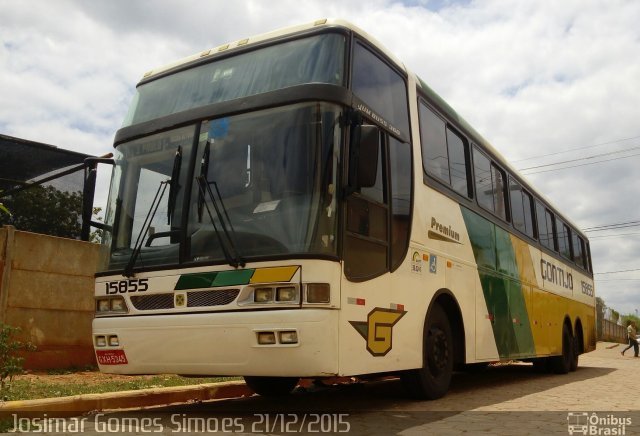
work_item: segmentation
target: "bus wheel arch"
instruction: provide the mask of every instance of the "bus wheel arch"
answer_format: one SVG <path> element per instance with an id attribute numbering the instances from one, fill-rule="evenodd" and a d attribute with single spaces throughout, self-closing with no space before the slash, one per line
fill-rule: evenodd
<path id="1" fill-rule="evenodd" d="M 401 379 L 406 389 L 413 398 L 432 400 L 443 397 L 448 391 L 454 368 L 454 363 L 460 360 L 464 361 L 464 329 L 462 325 L 462 318 L 456 301 L 449 291 L 443 291 L 436 294 L 431 302 L 423 325 L 422 344 L 422 368 L 401 372 Z"/>
<path id="2" fill-rule="evenodd" d="M 439 304 L 445 311 L 449 320 L 453 336 L 453 357 L 454 367 L 461 368 L 465 363 L 466 348 L 465 341 L 465 330 L 461 311 L 457 301 L 449 289 L 440 289 L 435 295 L 430 304 L 427 314 L 429 315 L 434 304 Z"/>

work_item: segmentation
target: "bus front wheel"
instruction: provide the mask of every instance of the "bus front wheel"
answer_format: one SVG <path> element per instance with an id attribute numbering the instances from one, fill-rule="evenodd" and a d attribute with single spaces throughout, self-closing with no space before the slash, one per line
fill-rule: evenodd
<path id="1" fill-rule="evenodd" d="M 267 377 L 245 376 L 244 379 L 248 387 L 256 393 L 262 396 L 270 397 L 287 396 L 295 388 L 299 380 L 298 378 L 292 377 Z"/>
<path id="2" fill-rule="evenodd" d="M 448 390 L 453 372 L 453 338 L 448 316 L 442 307 L 436 303 L 432 308 L 424 330 L 423 341 L 423 367 L 418 369 L 406 371 L 401 374 L 401 379 L 405 388 L 411 396 L 420 399 L 434 400 L 443 397 Z"/>

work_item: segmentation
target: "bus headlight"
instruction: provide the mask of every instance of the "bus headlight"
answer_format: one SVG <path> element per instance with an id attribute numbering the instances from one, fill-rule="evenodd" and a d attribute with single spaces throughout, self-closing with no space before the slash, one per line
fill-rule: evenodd
<path id="1" fill-rule="evenodd" d="M 299 304 L 301 299 L 300 285 L 291 283 L 281 283 L 265 284 L 259 284 L 254 287 L 250 285 L 243 289 L 241 294 L 238 298 L 238 305 L 242 306 L 249 305 L 262 305 L 286 307 Z"/>
<path id="2" fill-rule="evenodd" d="M 273 297 L 274 291 L 272 288 L 259 288 L 254 291 L 254 302 L 261 303 L 265 303 L 273 301 Z"/>
<path id="3" fill-rule="evenodd" d="M 277 288 L 276 295 L 276 301 L 281 302 L 293 302 L 297 300 L 297 293 L 296 288 L 292 286 L 282 287 Z"/>
<path id="4" fill-rule="evenodd" d="M 104 312 L 108 312 L 110 309 L 110 299 L 107 298 L 97 299 L 97 312 L 99 313 Z"/>
<path id="5" fill-rule="evenodd" d="M 297 344 L 298 340 L 297 331 L 280 331 L 279 334 L 279 342 L 282 344 Z"/>
<path id="6" fill-rule="evenodd" d="M 126 305 L 124 299 L 121 297 L 116 297 L 111 299 L 110 304 L 111 311 L 116 312 L 122 312 L 126 311 Z"/>
<path id="7" fill-rule="evenodd" d="M 116 296 L 112 297 L 100 297 L 96 299 L 96 316 L 103 316 L 115 314 L 120 314 L 128 312 L 128 308 L 126 304 L 125 299 L 121 296 Z"/>
<path id="8" fill-rule="evenodd" d="M 263 345 L 272 345 L 276 343 L 276 339 L 275 332 L 258 332 L 257 334 L 257 338 L 258 344 Z"/>

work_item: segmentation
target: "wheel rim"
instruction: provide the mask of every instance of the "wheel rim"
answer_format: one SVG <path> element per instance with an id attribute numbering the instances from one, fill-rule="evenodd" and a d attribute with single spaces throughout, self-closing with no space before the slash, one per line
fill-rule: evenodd
<path id="1" fill-rule="evenodd" d="M 437 377 L 445 371 L 448 365 L 449 357 L 449 345 L 444 331 L 437 327 L 433 327 L 429 330 L 429 334 L 427 338 L 427 360 L 429 371 L 432 375 Z"/>

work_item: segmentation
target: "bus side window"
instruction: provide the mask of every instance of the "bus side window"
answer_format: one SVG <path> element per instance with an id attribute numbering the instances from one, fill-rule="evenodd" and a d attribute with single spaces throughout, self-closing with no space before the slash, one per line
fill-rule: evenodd
<path id="1" fill-rule="evenodd" d="M 477 200 L 479 205 L 506 221 L 508 220 L 507 215 L 506 181 L 504 172 L 499 168 L 476 147 L 474 145 L 473 152 L 475 183 Z"/>
<path id="2" fill-rule="evenodd" d="M 576 232 L 572 232 L 572 239 L 573 247 L 574 259 L 577 265 L 586 270 L 587 268 L 585 252 L 584 247 L 584 242 L 582 238 L 578 236 Z"/>
<path id="3" fill-rule="evenodd" d="M 448 127 L 446 128 L 449 157 L 449 171 L 451 179 L 451 185 L 454 190 L 464 196 L 471 197 L 472 189 L 468 183 L 469 179 L 468 175 L 469 169 L 468 165 L 469 159 L 468 145 L 465 139 L 464 139 Z"/>
<path id="4" fill-rule="evenodd" d="M 538 230 L 538 237 L 541 244 L 546 247 L 556 252 L 555 235 L 554 237 L 555 227 L 554 216 L 543 204 L 536 200 L 536 215 Z"/>
<path id="5" fill-rule="evenodd" d="M 476 195 L 478 204 L 484 208 L 492 212 L 494 211 L 494 204 L 493 189 L 491 173 L 491 161 L 474 147 L 473 154 Z"/>
<path id="6" fill-rule="evenodd" d="M 420 132 L 422 148 L 423 166 L 425 172 L 442 181 L 447 184 L 450 184 L 449 157 L 447 147 L 447 135 L 445 122 L 441 119 L 425 105 L 420 103 Z"/>
<path id="7" fill-rule="evenodd" d="M 561 255 L 567 259 L 572 260 L 571 245 L 571 234 L 570 230 L 566 224 L 561 220 L 557 218 L 558 240 L 558 250 Z"/>
<path id="8" fill-rule="evenodd" d="M 452 187 L 458 193 L 468 198 L 472 197 L 472 188 L 469 175 L 470 165 L 469 148 L 466 139 L 451 128 L 443 120 L 421 101 L 419 105 L 420 133 L 422 149 L 423 167 L 425 172 Z"/>
<path id="9" fill-rule="evenodd" d="M 506 189 L 506 185 L 504 172 L 492 163 L 491 168 L 494 202 L 495 208 L 494 210 L 495 214 L 507 222 L 507 212 Z"/>
<path id="10" fill-rule="evenodd" d="M 557 252 L 558 243 L 557 230 L 555 218 L 554 214 L 547 209 L 545 209 L 545 215 L 546 223 L 548 234 L 548 247 L 553 250 Z"/>
<path id="11" fill-rule="evenodd" d="M 412 183 L 413 179 L 412 174 L 412 156 L 410 144 L 400 142 L 394 138 L 389 137 L 389 161 L 391 185 L 391 268 L 392 272 L 399 267 L 406 255 L 409 242 L 411 223 L 411 207 Z"/>
<path id="12" fill-rule="evenodd" d="M 408 100 L 406 84 L 404 78 L 378 56 L 358 42 L 354 46 L 352 88 L 353 92 L 376 112 L 393 125 L 408 139 L 409 136 Z"/>
<path id="13" fill-rule="evenodd" d="M 521 185 L 510 176 L 509 183 L 509 187 L 512 216 L 512 220 L 514 227 L 523 233 L 531 237 L 534 237 L 532 216 L 532 199 L 529 193 L 522 189 Z"/>

